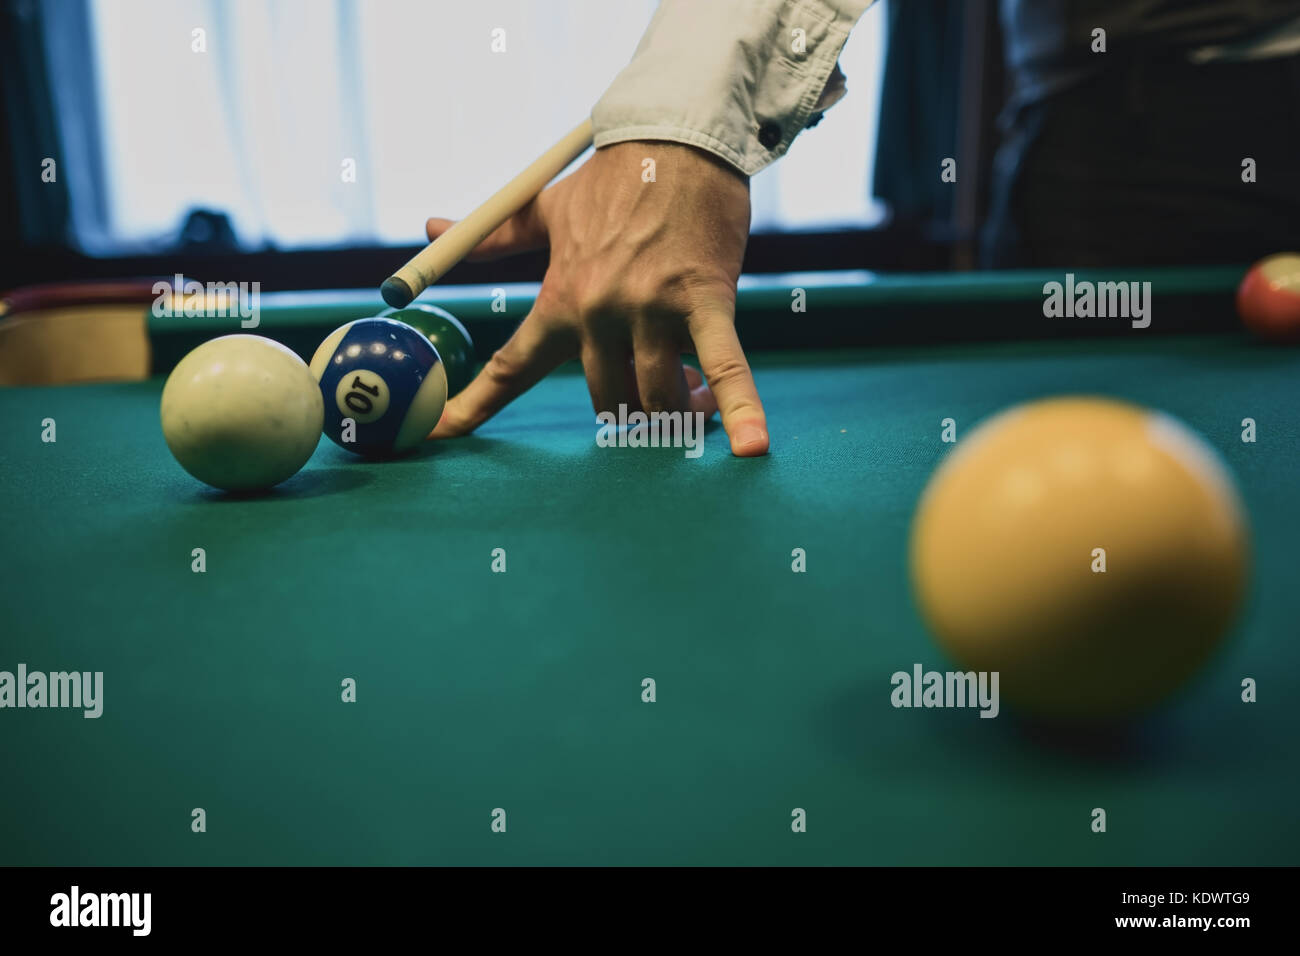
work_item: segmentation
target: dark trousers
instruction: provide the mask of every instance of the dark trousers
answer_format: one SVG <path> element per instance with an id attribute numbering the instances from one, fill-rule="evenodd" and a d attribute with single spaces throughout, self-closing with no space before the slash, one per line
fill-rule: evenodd
<path id="1" fill-rule="evenodd" d="M 1277 251 L 1300 250 L 1300 56 L 1252 62 L 1195 66 L 1182 60 L 1118 61 L 1079 85 L 1020 110 L 1009 125 L 995 161 L 990 212 L 982 238 L 981 260 L 989 268 L 1229 263 L 1246 262 Z M 1242 182 L 1242 162 L 1256 160 L 1256 183 Z"/>

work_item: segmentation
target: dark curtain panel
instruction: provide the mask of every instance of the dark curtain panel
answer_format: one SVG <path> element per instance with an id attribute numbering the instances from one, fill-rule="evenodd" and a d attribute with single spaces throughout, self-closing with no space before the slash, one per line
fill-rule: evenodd
<path id="1" fill-rule="evenodd" d="M 13 205 L 17 213 L 14 239 L 31 246 L 74 246 L 77 232 L 73 227 L 74 195 L 79 227 L 93 230 L 104 222 L 102 157 L 87 0 L 3 0 L 0 4 L 0 75 L 6 124 L 2 135 L 8 148 Z M 53 160 L 54 181 L 46 181 L 48 160 Z"/>
<path id="2" fill-rule="evenodd" d="M 958 81 L 962 48 L 963 0 L 890 0 L 888 11 L 888 43 L 884 72 L 874 184 L 875 194 L 889 203 L 897 222 L 922 226 L 952 220 L 955 186 L 940 181 L 942 159 L 958 157 Z"/>

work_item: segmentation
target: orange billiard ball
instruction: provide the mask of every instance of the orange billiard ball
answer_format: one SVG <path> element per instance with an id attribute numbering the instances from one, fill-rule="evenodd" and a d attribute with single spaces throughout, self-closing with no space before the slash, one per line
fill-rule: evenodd
<path id="1" fill-rule="evenodd" d="M 1171 417 L 1120 401 L 1096 398 L 1060 398 L 1028 403 L 1003 412 L 970 432 L 937 468 L 918 503 L 911 534 L 911 578 L 922 616 L 958 671 L 998 672 L 1000 696 L 1010 709 L 1037 716 L 1074 721 L 1128 717 L 1157 704 L 1185 683 L 1213 655 L 1234 620 L 1247 583 L 1248 533 L 1243 509 L 1225 465 L 1205 440 Z"/>
<path id="2" fill-rule="evenodd" d="M 1238 314 L 1248 328 L 1263 339 L 1282 342 L 1300 341 L 1300 253 L 1287 252 L 1269 256 L 1252 266 L 1239 285 L 1236 301 Z"/>

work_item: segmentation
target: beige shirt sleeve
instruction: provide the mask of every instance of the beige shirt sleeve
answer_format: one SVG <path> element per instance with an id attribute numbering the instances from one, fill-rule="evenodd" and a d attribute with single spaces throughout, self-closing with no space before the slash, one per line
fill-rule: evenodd
<path id="1" fill-rule="evenodd" d="M 636 139 L 677 141 L 709 150 L 750 176 L 785 153 L 796 136 L 845 94 L 845 80 L 836 63 L 850 31 L 872 0 L 662 0 L 632 59 L 591 111 L 597 147 Z"/>

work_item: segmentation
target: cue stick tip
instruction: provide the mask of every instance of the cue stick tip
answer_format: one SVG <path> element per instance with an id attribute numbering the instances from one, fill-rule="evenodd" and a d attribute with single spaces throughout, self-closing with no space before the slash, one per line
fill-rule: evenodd
<path id="1" fill-rule="evenodd" d="M 415 294 L 406 281 L 395 275 L 384 281 L 380 289 L 383 300 L 391 307 L 401 309 L 409 305 L 415 298 Z"/>

